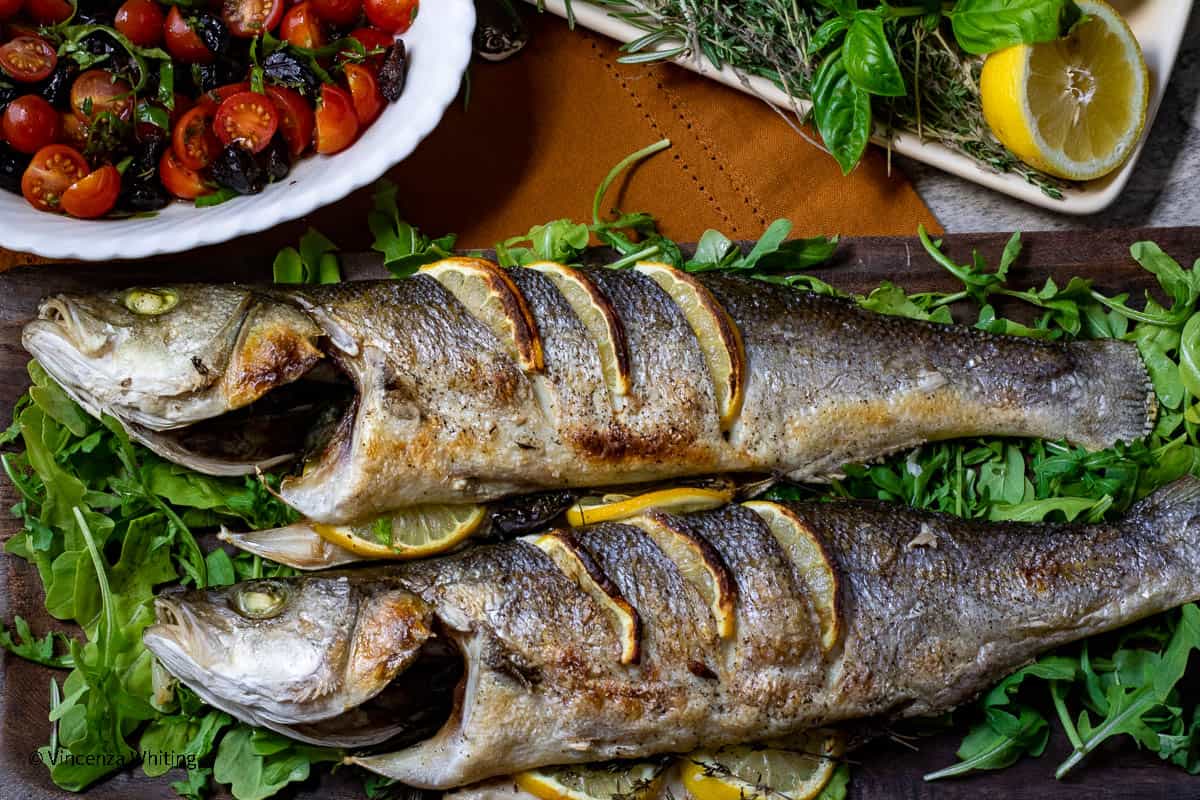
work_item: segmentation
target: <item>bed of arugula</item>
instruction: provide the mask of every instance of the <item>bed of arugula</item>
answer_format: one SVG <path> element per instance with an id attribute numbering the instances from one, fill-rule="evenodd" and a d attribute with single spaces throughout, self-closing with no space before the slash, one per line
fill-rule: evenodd
<path id="1" fill-rule="evenodd" d="M 290 521 L 293 515 L 258 478 L 214 479 L 171 464 L 133 443 L 112 420 L 98 421 L 81 411 L 35 363 L 28 365 L 32 386 L 17 404 L 0 463 L 22 498 L 12 510 L 24 523 L 4 549 L 38 568 L 51 616 L 79 625 L 78 635 L 37 634 L 20 618 L 0 630 L 0 645 L 24 658 L 65 672 L 49 682 L 48 709 L 55 731 L 41 754 L 57 786 L 80 791 L 120 767 L 86 763 L 79 757 L 116 755 L 128 765 L 143 751 L 176 753 L 195 762 L 172 787 L 184 798 L 204 798 L 220 783 L 239 800 L 260 800 L 341 761 L 342 752 L 299 744 L 235 721 L 182 687 L 164 688 L 140 634 L 153 617 L 151 596 L 165 584 L 222 585 L 254 577 L 290 574 L 290 570 L 248 554 L 201 547 L 202 534 L 221 524 L 263 529 Z M 975 440 L 933 444 L 870 467 L 852 467 L 833 485 L 776 487 L 771 494 L 784 499 L 875 498 L 966 516 L 999 520 L 1097 520 L 1118 515 L 1134 501 L 1185 473 L 1200 473 L 1200 272 L 1182 267 L 1150 241 L 1132 244 L 1131 256 L 1158 279 L 1163 299 L 1102 296 L 1083 279 L 1023 289 L 1008 286 L 1006 274 L 1021 250 L 1015 234 L 994 269 L 976 255 L 968 264 L 955 263 L 921 230 L 927 253 L 959 279 L 963 288 L 953 293 L 914 293 L 887 282 L 856 301 L 881 313 L 950 323 L 952 306 L 968 309 L 983 330 L 1049 339 L 1116 337 L 1136 342 L 1150 370 L 1162 410 L 1148 439 L 1094 454 L 1053 441 Z M 1200 610 L 1192 604 L 1125 630 L 1062 649 L 1017 672 L 947 722 L 965 731 L 957 762 L 927 779 L 1007 767 L 1023 756 L 1041 756 L 1053 725 L 1064 730 L 1075 750 L 1055 774 L 1075 768 L 1102 742 L 1120 735 L 1193 774 L 1200 771 L 1200 707 L 1180 687 L 1192 649 L 1200 647 Z M 660 234 L 650 214 L 601 213 L 607 186 L 628 164 L 665 146 L 659 142 L 617 165 L 596 192 L 591 223 L 556 219 L 496 245 L 498 259 L 509 268 L 542 259 L 579 263 L 595 239 L 617 251 L 614 269 L 645 259 L 667 261 L 690 271 L 723 270 L 833 296 L 839 290 L 802 271 L 831 257 L 837 239 L 788 239 L 791 223 L 777 220 L 747 253 L 715 231 L 705 232 L 691 258 Z M 452 251 L 455 237 L 429 238 L 401 219 L 394 186 L 380 184 L 368 223 L 388 267 L 399 279 Z M 298 246 L 279 253 L 273 272 L 279 282 L 331 282 L 339 279 L 336 246 L 311 229 Z M 1003 297 L 1033 306 L 1035 321 L 1028 325 L 998 316 L 993 303 Z M 364 791 L 373 799 L 400 795 L 406 789 L 363 772 Z M 846 765 L 822 797 L 834 800 L 846 796 Z M 146 775 L 163 775 L 168 766 L 145 764 Z"/>

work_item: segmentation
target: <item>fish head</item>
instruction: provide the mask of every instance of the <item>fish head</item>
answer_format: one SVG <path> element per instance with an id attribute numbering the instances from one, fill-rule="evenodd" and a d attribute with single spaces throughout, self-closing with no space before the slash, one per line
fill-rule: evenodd
<path id="1" fill-rule="evenodd" d="M 156 623 L 145 630 L 142 639 L 164 667 L 208 702 L 239 717 L 270 725 L 312 722 L 334 717 L 371 699 L 416 658 L 421 647 L 432 635 L 432 611 L 419 597 L 393 585 L 334 573 L 285 580 L 263 579 L 215 589 L 165 592 L 156 598 Z"/>

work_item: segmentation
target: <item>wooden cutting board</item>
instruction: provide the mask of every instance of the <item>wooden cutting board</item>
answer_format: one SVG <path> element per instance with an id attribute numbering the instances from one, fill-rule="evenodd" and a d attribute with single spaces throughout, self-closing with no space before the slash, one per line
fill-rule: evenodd
<path id="1" fill-rule="evenodd" d="M 934 784 L 923 783 L 921 775 L 954 762 L 962 731 L 900 743 L 884 738 L 850 755 L 853 767 L 850 796 L 856 800 L 975 800 L 984 796 L 1028 800 L 1067 798 L 1094 800 L 1200 800 L 1200 780 L 1137 750 L 1128 738 L 1111 741 L 1068 781 L 1055 782 L 1053 768 L 1070 750 L 1064 737 L 1054 737 L 1043 759 L 1026 759 L 1007 771 Z M 203 261 L 186 256 L 123 264 L 22 267 L 0 276 L 0 424 L 7 424 L 13 404 L 28 384 L 25 368 L 28 356 L 19 344 L 20 326 L 34 314 L 39 297 L 51 292 L 183 281 L 269 281 L 270 265 L 238 263 L 236 258 Z M 1186 266 L 1200 255 L 1200 228 L 1027 234 L 1023 255 L 1009 277 L 1013 286 L 1039 285 L 1049 276 L 1062 283 L 1074 275 L 1089 278 L 1107 295 L 1123 290 L 1138 294 L 1156 283 L 1128 257 L 1129 244 L 1141 239 L 1153 239 Z M 0 657 L 0 800 L 38 800 L 71 796 L 53 786 L 34 754 L 48 739 L 50 726 L 47 718 L 49 670 L 3 653 Z M 887 280 L 911 290 L 955 290 L 955 280 L 928 258 L 916 238 L 863 238 L 843 241 L 831 265 L 811 271 L 843 289 L 863 292 Z M 40 632 L 53 627 L 73 633 L 47 616 L 36 571 L 17 558 L 0 554 L 0 620 L 22 615 Z M 90 800 L 176 797 L 167 784 L 179 774 L 148 780 L 137 767 L 124 770 L 85 793 Z M 304 784 L 290 797 L 341 800 L 363 796 L 356 776 L 325 774 Z M 989 234 L 948 236 L 946 248 L 958 261 L 966 261 L 975 247 L 995 265 L 1007 237 Z M 346 278 L 382 277 L 385 273 L 374 254 L 348 254 L 342 258 Z M 0 508 L 10 508 L 17 498 L 7 481 L 0 480 Z M 0 541 L 17 531 L 17 522 L 0 511 Z"/>

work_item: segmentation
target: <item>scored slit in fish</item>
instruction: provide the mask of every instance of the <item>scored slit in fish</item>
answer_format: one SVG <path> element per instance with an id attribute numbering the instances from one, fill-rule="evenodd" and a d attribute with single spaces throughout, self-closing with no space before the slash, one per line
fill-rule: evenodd
<path id="1" fill-rule="evenodd" d="M 638 757 L 780 738 L 808 728 L 943 713 L 1045 651 L 1200 598 L 1200 479 L 1184 478 L 1138 504 L 1121 521 L 1092 524 L 1020 524 L 965 520 L 872 502 L 738 505 L 684 515 L 657 514 L 653 522 L 704 544 L 699 557 L 719 562 L 702 571 L 658 545 L 642 524 L 607 523 L 571 533 L 571 547 L 587 555 L 588 571 L 565 570 L 533 540 L 518 540 L 424 561 L 172 594 L 159 600 L 158 623 L 146 629 L 144 641 L 164 666 L 208 702 L 244 720 L 319 744 L 382 748 L 355 756 L 353 762 L 413 786 L 442 789 L 541 766 Z M 640 622 L 632 629 L 611 612 L 623 604 Z M 636 635 L 637 659 L 624 658 L 630 635 Z M 722 631 L 722 608 L 731 609 L 732 625 Z"/>
<path id="2" fill-rule="evenodd" d="M 459 270 L 495 271 L 458 258 L 409 279 L 283 289 L 194 285 L 152 290 L 174 298 L 165 312 L 142 316 L 128 309 L 130 292 L 50 298 L 24 332 L 23 344 L 87 411 L 114 415 L 137 439 L 171 460 L 208 472 L 239 473 L 307 454 L 279 488 L 283 498 L 309 519 L 332 524 L 363 520 L 422 503 L 471 503 L 542 490 L 741 472 L 782 475 L 800 480 L 829 478 L 848 463 L 866 462 L 927 441 L 974 435 L 1059 438 L 1094 449 L 1143 437 L 1154 415 L 1154 397 L 1134 345 L 1113 340 L 1055 344 L 873 314 L 847 302 L 720 274 L 696 276 L 713 319 L 727 320 L 731 329 L 704 341 L 730 343 L 705 352 L 681 308 L 653 278 L 637 271 L 561 269 L 556 279 L 539 269 L 510 269 L 491 288 L 507 299 L 485 309 L 468 307 L 438 281 Z M 315 414 L 284 428 L 304 436 L 259 438 L 283 451 L 235 457 L 224 436 L 202 433 L 236 408 L 256 422 L 266 416 L 259 408 L 290 388 Z M 735 415 L 723 419 L 712 379 L 714 358 L 745 362 L 732 372 L 741 388 Z M 599 292 L 598 317 L 586 325 L 563 293 L 572 275 L 585 292 Z M 219 454 L 188 450 L 216 439 L 227 443 Z M 616 371 L 603 369 L 601 352 L 611 354 Z M 311 401 L 315 387 L 328 399 Z"/>

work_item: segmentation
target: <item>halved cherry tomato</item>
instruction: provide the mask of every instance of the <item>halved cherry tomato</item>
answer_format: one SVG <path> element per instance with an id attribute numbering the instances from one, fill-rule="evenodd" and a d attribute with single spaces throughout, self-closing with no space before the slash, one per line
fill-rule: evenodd
<path id="1" fill-rule="evenodd" d="M 195 101 L 189 96 L 176 92 L 174 95 L 173 107 L 169 113 L 169 120 L 172 130 L 173 130 L 185 113 L 196 105 Z"/>
<path id="2" fill-rule="evenodd" d="M 396 41 L 392 35 L 374 28 L 362 27 L 352 31 L 349 35 L 361 42 L 368 53 L 377 49 L 385 51 Z M 377 72 L 383 64 L 385 53 L 381 52 L 373 55 L 369 55 L 363 63 L 368 65 Z M 353 51 L 343 50 L 344 54 Z"/>
<path id="3" fill-rule="evenodd" d="M 274 103 L 279 116 L 279 131 L 288 145 L 289 153 L 294 160 L 312 146 L 315 122 L 312 108 L 307 100 L 295 90 L 268 84 L 265 89 L 268 96 Z"/>
<path id="4" fill-rule="evenodd" d="M 224 85 L 213 89 L 200 95 L 197 99 L 197 105 L 210 104 L 218 107 L 224 100 L 236 94 L 243 92 L 251 91 L 251 87 L 249 82 L 240 82 L 238 83 Z"/>
<path id="5" fill-rule="evenodd" d="M 279 29 L 279 37 L 296 47 L 312 49 L 322 46 L 325 42 L 325 35 L 320 23 L 313 10 L 310 2 L 304 0 L 291 8 L 284 17 Z"/>
<path id="6" fill-rule="evenodd" d="M 61 141 L 81 151 L 86 147 L 88 136 L 88 125 L 71 111 L 61 113 Z"/>
<path id="7" fill-rule="evenodd" d="M 61 134 L 61 121 L 58 113 L 49 102 L 37 95 L 24 95 L 10 102 L 5 109 L 0 124 L 4 138 L 12 147 L 20 152 L 31 154 L 58 140 Z"/>
<path id="8" fill-rule="evenodd" d="M 364 0 L 364 9 L 367 17 L 372 25 L 384 31 L 399 34 L 406 32 L 411 26 L 416 17 L 418 9 L 418 0 Z"/>
<path id="9" fill-rule="evenodd" d="M 66 20 L 71 17 L 74 12 L 74 6 L 66 0 L 25 0 L 25 11 L 38 25 L 52 25 Z"/>
<path id="10" fill-rule="evenodd" d="M 222 145 L 213 132 L 213 120 L 217 111 L 212 104 L 203 104 L 193 108 L 184 114 L 174 129 L 172 137 L 172 145 L 179 163 L 192 170 L 202 170 L 209 166 L 221 151 Z"/>
<path id="11" fill-rule="evenodd" d="M 61 144 L 53 144 L 38 150 L 23 174 L 21 183 L 22 193 L 26 200 L 39 209 L 45 211 L 59 211 L 62 194 L 73 184 L 90 173 L 87 162 L 76 149 Z"/>
<path id="12" fill-rule="evenodd" d="M 28 83 L 41 81 L 50 75 L 57 63 L 56 51 L 47 41 L 37 36 L 27 35 L 19 35 L 0 47 L 0 69 L 16 81 Z"/>
<path id="13" fill-rule="evenodd" d="M 113 165 L 105 165 L 74 183 L 66 189 L 61 198 L 61 206 L 69 214 L 78 218 L 90 219 L 102 216 L 110 211 L 115 205 L 121 188 L 121 175 Z"/>
<path id="14" fill-rule="evenodd" d="M 0 21 L 6 20 L 15 16 L 20 10 L 23 4 L 23 0 L 0 0 Z"/>
<path id="15" fill-rule="evenodd" d="M 386 100 L 381 93 L 374 75 L 369 68 L 359 64 L 347 63 L 344 67 L 347 83 L 352 99 L 355 112 L 360 128 L 365 129 L 378 117 L 386 104 Z"/>
<path id="16" fill-rule="evenodd" d="M 207 185 L 199 173 L 188 168 L 179 162 L 172 148 L 167 148 L 160 161 L 159 168 L 160 178 L 165 188 L 173 195 L 182 199 L 194 199 L 212 192 L 213 188 Z"/>
<path id="17" fill-rule="evenodd" d="M 283 7 L 283 0 L 223 0 L 222 11 L 222 18 L 232 35 L 241 38 L 252 38 L 274 29 L 278 24 L 282 15 Z"/>
<path id="18" fill-rule="evenodd" d="M 178 6 L 172 6 L 167 14 L 164 29 L 164 40 L 166 48 L 173 57 L 185 63 L 211 63 L 215 58 L 215 54 L 207 48 L 196 32 L 192 30 L 187 21 L 180 11 Z"/>
<path id="19" fill-rule="evenodd" d="M 321 89 L 321 96 L 315 113 L 316 133 L 316 152 L 324 154 L 331 154 L 339 152 L 350 146 L 357 137 L 359 127 L 352 98 L 345 90 L 325 83 Z"/>
<path id="20" fill-rule="evenodd" d="M 84 120 L 91 121 L 107 111 L 120 119 L 128 119 L 133 107 L 132 87 L 127 81 L 115 74 L 102 69 L 92 69 L 82 73 L 77 77 L 72 85 L 70 96 L 72 110 Z"/>
<path id="21" fill-rule="evenodd" d="M 313 9 L 320 20 L 336 25 L 348 25 L 357 21 L 361 16 L 363 5 L 363 0 L 311 0 Z"/>
<path id="22" fill-rule="evenodd" d="M 137 45 L 143 47 L 155 47 L 161 42 L 164 32 L 165 16 L 159 4 L 153 0 L 125 0 L 115 14 L 115 28 Z"/>
<path id="23" fill-rule="evenodd" d="M 274 104 L 267 96 L 251 91 L 234 94 L 223 101 L 217 110 L 213 125 L 217 137 L 225 146 L 236 142 L 252 152 L 259 152 L 267 146 L 278 128 L 279 117 Z"/>

